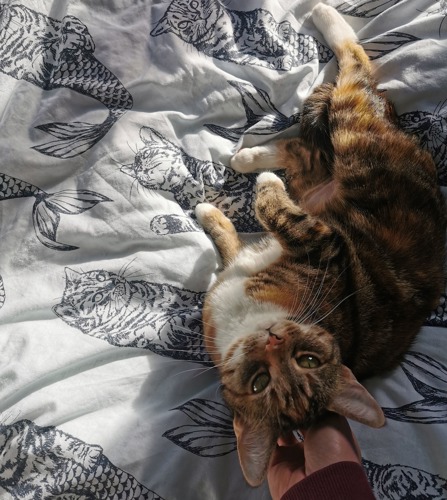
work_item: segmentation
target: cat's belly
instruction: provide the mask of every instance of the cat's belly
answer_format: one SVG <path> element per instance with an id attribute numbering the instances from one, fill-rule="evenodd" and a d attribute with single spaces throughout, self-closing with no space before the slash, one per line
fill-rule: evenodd
<path id="1" fill-rule="evenodd" d="M 334 199 L 337 190 L 335 180 L 331 180 L 320 184 L 312 188 L 304 194 L 300 201 L 300 206 L 306 211 L 314 215 L 317 215 L 323 212 L 330 201 Z"/>

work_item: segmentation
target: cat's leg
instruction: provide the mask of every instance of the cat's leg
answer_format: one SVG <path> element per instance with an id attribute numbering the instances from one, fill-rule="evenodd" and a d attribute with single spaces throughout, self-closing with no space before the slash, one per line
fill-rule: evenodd
<path id="1" fill-rule="evenodd" d="M 334 231 L 320 219 L 306 212 L 290 198 L 281 179 L 272 172 L 264 172 L 257 177 L 257 195 L 255 205 L 256 214 L 259 221 L 266 230 L 274 234 L 284 248 L 295 253 L 309 255 L 314 248 L 322 248 L 330 253 L 334 251 L 331 244 L 336 238 Z"/>
<path id="2" fill-rule="evenodd" d="M 198 221 L 206 232 L 209 233 L 217 247 L 222 259 L 224 268 L 233 261 L 242 248 L 242 243 L 233 224 L 219 209 L 208 203 L 199 203 L 196 207 L 195 211 Z"/>
<path id="3" fill-rule="evenodd" d="M 240 150 L 231 158 L 230 163 L 231 167 L 236 171 L 242 173 L 250 173 L 261 170 L 281 168 L 278 164 L 278 156 L 277 146 L 275 142 L 267 144 L 250 148 L 244 148 Z"/>

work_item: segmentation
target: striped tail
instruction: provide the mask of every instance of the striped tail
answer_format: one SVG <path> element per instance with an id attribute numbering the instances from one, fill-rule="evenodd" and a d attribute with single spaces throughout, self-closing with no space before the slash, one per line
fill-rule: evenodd
<path id="1" fill-rule="evenodd" d="M 53 194 L 41 193 L 36 196 L 36 201 L 33 207 L 33 222 L 36 235 L 40 242 L 47 247 L 54 250 L 68 251 L 77 249 L 79 247 L 57 242 L 56 239 L 57 231 L 60 220 L 60 214 L 73 215 L 80 214 L 92 208 L 98 203 L 111 200 L 103 195 L 87 190 L 66 190 Z"/>

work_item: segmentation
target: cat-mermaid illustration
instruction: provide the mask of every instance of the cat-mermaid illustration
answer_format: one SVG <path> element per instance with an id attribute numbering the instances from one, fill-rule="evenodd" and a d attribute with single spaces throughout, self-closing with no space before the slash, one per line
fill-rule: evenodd
<path id="1" fill-rule="evenodd" d="M 61 302 L 53 308 L 54 313 L 69 325 L 78 329 L 83 333 L 106 341 L 117 347 L 131 347 L 147 349 L 160 355 L 210 365 L 209 358 L 205 350 L 201 336 L 201 308 L 203 301 L 204 292 L 195 292 L 166 284 L 153 283 L 137 279 L 125 278 L 124 272 L 116 273 L 100 270 L 79 272 L 70 268 L 65 268 L 66 285 Z"/>
<path id="2" fill-rule="evenodd" d="M 77 18 L 69 15 L 65 16 L 61 21 L 51 18 L 22 5 L 0 3 L 0 71 L 18 80 L 24 80 L 44 90 L 50 90 L 65 87 L 97 100 L 109 109 L 109 115 L 102 124 L 94 124 L 83 122 L 61 123 L 50 123 L 37 126 L 36 128 L 54 136 L 57 140 L 35 146 L 34 149 L 44 154 L 60 158 L 70 158 L 85 152 L 99 141 L 125 112 L 132 108 L 133 102 L 132 97 L 115 75 L 100 62 L 93 54 L 95 47 L 93 40 L 86 26 Z"/>
<path id="3" fill-rule="evenodd" d="M 287 71 L 304 64 L 317 58 L 321 63 L 328 62 L 333 56 L 332 51 L 311 36 L 297 33 L 289 21 L 277 22 L 267 10 L 261 8 L 250 11 L 237 11 L 226 8 L 217 0 L 172 0 L 165 13 L 151 32 L 152 37 L 172 32 L 185 42 L 192 45 L 199 51 L 213 58 L 242 65 L 253 65 L 281 71 Z"/>
<path id="4" fill-rule="evenodd" d="M 101 446 L 86 443 L 75 437 L 52 426 L 42 427 L 29 420 L 23 419 L 8 425 L 0 424 L 0 497 L 2 490 L 8 492 L 10 498 L 16 500 L 53 499 L 57 498 L 74 500 L 93 499 L 106 499 L 118 498 L 124 500 L 164 500 L 160 496 L 140 483 L 131 475 L 113 464 L 104 454 Z"/>

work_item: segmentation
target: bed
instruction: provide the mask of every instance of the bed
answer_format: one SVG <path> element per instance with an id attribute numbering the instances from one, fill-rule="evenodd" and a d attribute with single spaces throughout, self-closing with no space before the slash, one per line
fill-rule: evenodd
<path id="1" fill-rule="evenodd" d="M 227 213 L 247 240 L 259 238 L 260 230 L 253 213 L 254 175 L 237 174 L 228 165 L 234 151 L 298 132 L 303 101 L 316 84 L 334 79 L 337 62 L 308 17 L 316 0 L 94 0 L 3 0 L 0 4 L 0 203 L 0 499 L 148 499 L 181 500 L 270 499 L 266 484 L 255 490 L 244 482 L 238 462 L 230 412 L 221 399 L 217 375 L 205 351 L 201 335 L 201 305 L 221 263 L 214 246 L 195 220 L 194 207 L 203 200 L 214 204 Z M 444 293 L 400 367 L 391 373 L 364 382 L 386 412 L 387 425 L 378 431 L 352 423 L 363 451 L 363 464 L 378 499 L 447 499 L 447 316 Z M 445 0 L 333 0 L 331 4 L 348 19 L 374 63 L 380 86 L 395 104 L 401 126 L 418 136 L 436 161 L 440 186 L 447 186 L 447 5 Z"/>

